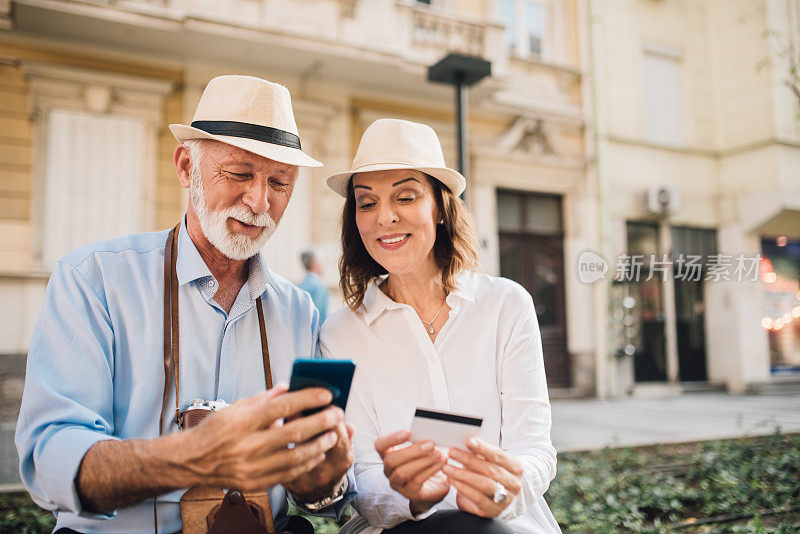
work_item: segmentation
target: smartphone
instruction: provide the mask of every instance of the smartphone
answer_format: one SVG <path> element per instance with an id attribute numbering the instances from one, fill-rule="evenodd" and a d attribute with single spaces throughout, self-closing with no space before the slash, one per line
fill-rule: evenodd
<path id="1" fill-rule="evenodd" d="M 350 360 L 314 359 L 298 359 L 294 361 L 289 387 L 289 391 L 295 391 L 310 387 L 320 387 L 329 389 L 333 396 L 332 403 L 345 411 L 356 363 Z M 303 415 L 309 415 L 321 411 L 325 407 L 304 411 Z"/>

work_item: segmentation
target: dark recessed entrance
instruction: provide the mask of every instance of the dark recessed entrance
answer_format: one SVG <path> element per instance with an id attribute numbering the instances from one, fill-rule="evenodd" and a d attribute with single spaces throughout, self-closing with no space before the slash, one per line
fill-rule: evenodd
<path id="1" fill-rule="evenodd" d="M 555 387 L 569 387 L 571 383 L 570 357 L 567 351 L 564 276 L 563 231 L 561 205 L 561 197 L 557 196 L 500 190 L 497 199 L 500 259 L 500 275 L 520 283 L 533 297 L 541 332 L 545 366 L 548 384 Z"/>

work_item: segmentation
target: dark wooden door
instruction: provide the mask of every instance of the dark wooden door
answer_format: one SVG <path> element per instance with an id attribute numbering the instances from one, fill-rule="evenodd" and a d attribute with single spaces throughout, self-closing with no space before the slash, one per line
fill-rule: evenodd
<path id="1" fill-rule="evenodd" d="M 691 258 L 700 259 L 699 264 L 708 265 L 710 256 L 717 253 L 716 230 L 710 229 L 676 226 L 671 228 L 673 245 L 675 288 L 675 302 L 677 325 L 677 345 L 679 365 L 679 380 L 684 381 L 704 381 L 708 380 L 706 350 L 705 313 L 705 300 L 704 295 L 706 271 L 702 267 L 698 273 L 687 266 Z"/>
<path id="2" fill-rule="evenodd" d="M 501 224 L 499 236 L 500 262 L 500 274 L 519 283 L 532 295 L 541 332 L 544 360 L 548 384 L 555 387 L 569 387 L 571 383 L 571 368 L 566 339 L 566 317 L 565 302 L 563 234 L 559 231 L 550 235 L 528 231 L 523 221 L 532 218 L 525 213 L 525 205 L 537 205 L 524 200 L 531 194 L 502 192 L 506 197 L 501 209 L 512 209 L 515 204 L 510 195 L 520 198 L 522 207 L 521 224 L 514 228 L 507 222 L 517 219 L 506 216 L 506 224 Z M 551 196 L 558 203 L 560 213 L 560 198 Z"/>
<path id="3" fill-rule="evenodd" d="M 707 380 L 704 316 L 703 282 L 699 281 L 687 281 L 675 280 L 675 286 L 679 371 L 680 381 L 703 381 Z"/>

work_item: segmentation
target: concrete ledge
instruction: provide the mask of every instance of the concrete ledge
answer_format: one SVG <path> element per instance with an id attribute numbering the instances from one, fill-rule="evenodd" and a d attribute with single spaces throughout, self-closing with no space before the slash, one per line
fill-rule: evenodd
<path id="1" fill-rule="evenodd" d="M 746 390 L 748 394 L 761 395 L 785 395 L 800 394 L 800 375 L 779 375 L 773 377 L 768 381 L 749 384 Z"/>
<path id="2" fill-rule="evenodd" d="M 677 384 L 662 382 L 655 382 L 653 383 L 637 383 L 634 387 L 631 397 L 643 399 L 658 398 L 667 398 L 680 396 L 683 392 L 683 388 L 681 384 Z"/>
<path id="3" fill-rule="evenodd" d="M 0 494 L 5 493 L 27 493 L 26 489 L 20 482 L 15 484 L 0 484 Z"/>
<path id="4" fill-rule="evenodd" d="M 720 383 L 714 383 L 703 381 L 692 381 L 690 382 L 681 382 L 681 387 L 684 393 L 699 393 L 714 392 L 719 393 L 726 392 L 726 388 L 724 384 Z"/>
<path id="5" fill-rule="evenodd" d="M 548 388 L 548 394 L 550 399 L 574 399 L 587 398 L 592 396 L 592 393 L 581 388 L 574 387 L 570 388 L 556 387 Z"/>

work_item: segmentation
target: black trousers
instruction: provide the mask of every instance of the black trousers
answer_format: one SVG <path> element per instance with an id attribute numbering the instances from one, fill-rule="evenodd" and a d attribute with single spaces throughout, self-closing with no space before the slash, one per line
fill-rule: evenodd
<path id="1" fill-rule="evenodd" d="M 488 519 L 458 510 L 438 511 L 422 521 L 406 521 L 390 529 L 385 529 L 383 533 L 401 534 L 512 534 L 511 529 L 503 522 L 497 519 Z"/>
<path id="2" fill-rule="evenodd" d="M 306 518 L 299 516 L 288 516 L 276 524 L 276 530 L 287 530 L 295 534 L 314 534 L 314 530 L 312 525 Z M 54 532 L 54 534 L 82 534 L 72 529 L 66 528 L 62 528 Z"/>

